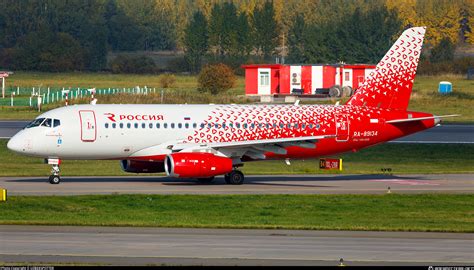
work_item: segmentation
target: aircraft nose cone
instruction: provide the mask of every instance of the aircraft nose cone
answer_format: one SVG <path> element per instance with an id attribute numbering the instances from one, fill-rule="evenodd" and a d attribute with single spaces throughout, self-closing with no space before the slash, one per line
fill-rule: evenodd
<path id="1" fill-rule="evenodd" d="M 21 152 L 22 150 L 21 143 L 18 137 L 14 136 L 8 141 L 7 146 L 8 149 L 15 152 Z"/>

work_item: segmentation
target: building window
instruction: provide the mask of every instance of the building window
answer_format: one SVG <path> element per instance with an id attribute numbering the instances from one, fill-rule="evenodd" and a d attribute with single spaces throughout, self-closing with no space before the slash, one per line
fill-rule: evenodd
<path id="1" fill-rule="evenodd" d="M 260 72 L 260 85 L 263 86 L 269 86 L 269 72 Z"/>

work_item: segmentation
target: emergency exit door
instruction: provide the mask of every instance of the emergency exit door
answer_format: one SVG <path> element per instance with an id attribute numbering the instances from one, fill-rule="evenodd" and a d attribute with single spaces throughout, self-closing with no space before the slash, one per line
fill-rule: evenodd
<path id="1" fill-rule="evenodd" d="M 94 111 L 86 110 L 88 111 L 79 111 L 80 118 L 81 124 L 81 140 L 85 142 L 94 142 L 96 139 L 97 132 L 96 127 L 96 120 Z"/>
<path id="2" fill-rule="evenodd" d="M 336 141 L 343 142 L 348 141 L 349 137 L 349 124 L 348 115 L 346 114 L 337 114 L 335 115 L 336 135 Z"/>

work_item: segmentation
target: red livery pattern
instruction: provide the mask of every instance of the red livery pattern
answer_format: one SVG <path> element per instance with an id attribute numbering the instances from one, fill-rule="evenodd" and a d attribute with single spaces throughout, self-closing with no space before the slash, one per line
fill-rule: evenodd
<path id="1" fill-rule="evenodd" d="M 390 108 L 404 110 L 407 108 L 416 72 L 425 33 L 427 27 L 417 27 L 406 30 L 402 35 L 395 43 L 378 64 L 375 69 L 348 102 L 347 105 L 364 106 L 370 106 L 382 108 Z"/>

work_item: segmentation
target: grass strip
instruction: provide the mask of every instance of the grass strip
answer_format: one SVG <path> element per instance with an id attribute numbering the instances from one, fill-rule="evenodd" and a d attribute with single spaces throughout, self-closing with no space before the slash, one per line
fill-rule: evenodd
<path id="1" fill-rule="evenodd" d="M 73 196 L 11 196 L 8 201 L 0 204 L 0 224 L 64 225 L 117 226 L 188 227 L 207 228 L 257 228 L 288 229 L 339 230 L 419 231 L 456 232 L 474 232 L 474 194 L 457 195 L 447 194 L 386 194 L 384 195 L 95 195 Z"/>

